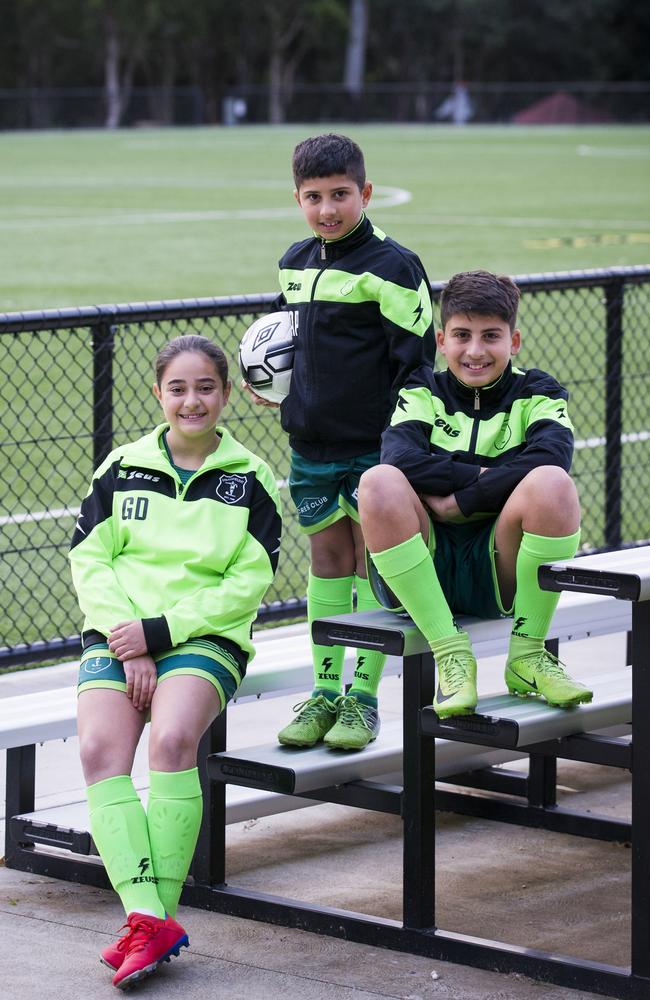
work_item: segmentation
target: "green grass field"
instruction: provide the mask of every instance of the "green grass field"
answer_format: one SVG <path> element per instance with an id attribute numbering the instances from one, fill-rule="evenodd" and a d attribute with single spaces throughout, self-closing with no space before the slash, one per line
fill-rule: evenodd
<path id="1" fill-rule="evenodd" d="M 291 192 L 289 157 L 296 142 L 319 128 L 257 128 L 6 134 L 0 137 L 0 311 L 274 291 L 277 259 L 289 243 L 308 234 Z M 456 270 L 481 267 L 521 274 L 647 263 L 650 258 L 650 128 L 550 129 L 349 126 L 346 130 L 362 143 L 375 192 L 368 214 L 388 233 L 419 252 L 432 280 L 446 278 Z M 75 632 L 79 618 L 69 580 L 66 551 L 75 515 L 59 513 L 77 507 L 90 476 L 91 368 L 88 332 L 80 328 L 59 334 L 17 334 L 0 357 L 3 453 L 9 473 L 0 484 L 0 521 L 3 538 L 0 578 L 6 593 L 28 592 L 28 599 L 13 602 L 7 633 L 0 635 L 0 645 Z M 524 335 L 523 364 L 549 368 L 570 386 L 576 437 L 586 443 L 577 449 L 573 469 L 583 496 L 597 499 L 584 505 L 583 538 L 587 544 L 601 544 L 605 490 L 603 448 L 588 442 L 604 433 L 604 308 L 600 289 L 524 297 L 520 319 Z M 158 419 L 157 407 L 146 394 L 155 349 L 182 329 L 164 324 L 120 329 L 116 390 L 116 424 L 132 437 Z M 288 475 L 287 446 L 275 414 L 258 412 L 236 389 L 226 415 L 234 435 L 268 458 L 279 479 Z M 649 442 L 625 444 L 624 529 L 628 538 L 646 537 L 650 530 L 642 501 L 650 487 Z M 281 567 L 269 599 L 304 593 L 308 544 L 298 531 L 287 490 L 282 489 L 287 522 Z M 624 432 L 634 437 L 649 428 L 648 392 L 637 393 L 640 355 L 626 353 L 625 380 L 637 402 L 624 407 Z M 629 324 L 647 338 L 647 290 L 628 292 Z M 232 361 L 247 319 L 211 327 Z"/>
<path id="2" fill-rule="evenodd" d="M 329 126 L 249 127 L 153 130 L 6 133 L 0 137 L 0 311 L 262 292 L 275 289 L 277 259 L 289 243 L 308 234 L 291 192 L 290 155 L 296 142 Z M 518 274 L 644 263 L 650 259 L 650 127 L 521 128 L 515 127 L 366 126 L 337 126 L 362 144 L 375 193 L 368 212 L 375 223 L 419 253 L 432 280 L 444 279 L 457 270 L 481 267 Z"/>

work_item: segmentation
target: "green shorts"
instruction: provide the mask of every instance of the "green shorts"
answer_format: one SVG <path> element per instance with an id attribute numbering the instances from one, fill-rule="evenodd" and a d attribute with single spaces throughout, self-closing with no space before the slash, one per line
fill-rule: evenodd
<path id="1" fill-rule="evenodd" d="M 492 518 L 460 524 L 430 521 L 429 547 L 434 553 L 434 565 L 444 594 L 453 614 L 464 614 L 482 618 L 500 617 L 509 614 L 502 606 L 497 581 L 494 542 L 496 518 Z"/>
<path id="2" fill-rule="evenodd" d="M 378 450 L 364 455 L 333 462 L 320 462 L 307 459 L 292 450 L 289 483 L 291 497 L 299 515 L 299 523 L 302 530 L 309 534 L 318 532 L 347 515 L 358 523 L 359 519 L 357 507 L 359 480 L 364 471 L 380 463 L 380 454 Z"/>
<path id="3" fill-rule="evenodd" d="M 430 521 L 429 547 L 440 584 L 452 614 L 464 614 L 481 618 L 491 618 L 507 616 L 512 612 L 503 608 L 499 591 L 496 570 L 494 540 L 497 517 L 460 524 L 445 523 Z M 403 611 L 403 607 L 378 572 L 371 558 L 367 556 L 368 578 L 374 595 L 381 606 L 398 612 Z"/>
<path id="4" fill-rule="evenodd" d="M 166 651 L 154 655 L 159 684 L 170 676 L 191 675 L 205 678 L 217 689 L 223 708 L 236 692 L 245 672 L 247 658 L 245 653 L 232 642 L 214 636 L 193 638 L 185 643 Z M 126 691 L 126 679 L 122 663 L 111 651 L 103 638 L 96 633 L 85 633 L 84 646 L 80 662 L 78 682 L 78 692 L 94 688 L 105 688 Z"/>

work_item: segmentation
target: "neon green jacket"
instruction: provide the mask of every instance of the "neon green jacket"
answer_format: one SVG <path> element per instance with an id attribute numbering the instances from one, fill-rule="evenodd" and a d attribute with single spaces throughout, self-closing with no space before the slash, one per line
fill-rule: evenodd
<path id="1" fill-rule="evenodd" d="M 163 423 L 141 439 L 114 449 L 96 471 L 76 524 L 70 554 L 73 581 L 85 619 L 84 629 L 105 635 L 120 621 L 142 619 L 149 653 L 159 652 L 200 636 L 213 636 L 235 643 L 247 656 L 252 656 L 251 629 L 261 600 L 271 582 L 277 566 L 281 529 L 280 502 L 275 478 L 266 463 L 240 444 L 220 426 L 221 443 L 183 487 L 162 446 L 162 435 L 169 425 Z"/>

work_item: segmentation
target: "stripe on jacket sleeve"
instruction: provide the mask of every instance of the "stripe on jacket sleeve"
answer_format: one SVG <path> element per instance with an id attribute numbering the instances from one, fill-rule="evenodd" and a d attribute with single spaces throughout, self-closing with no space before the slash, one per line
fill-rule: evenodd
<path id="1" fill-rule="evenodd" d="M 112 503 L 115 486 L 115 479 L 120 463 L 118 459 L 99 476 L 93 479 L 89 492 L 82 502 L 80 512 L 71 541 L 71 549 L 83 541 L 98 525 L 112 517 Z"/>
<path id="2" fill-rule="evenodd" d="M 253 489 L 248 524 L 248 531 L 266 551 L 274 574 L 277 569 L 280 547 L 282 527 L 282 521 L 279 506 L 279 499 L 273 480 L 272 493 L 260 479 L 256 477 Z"/>

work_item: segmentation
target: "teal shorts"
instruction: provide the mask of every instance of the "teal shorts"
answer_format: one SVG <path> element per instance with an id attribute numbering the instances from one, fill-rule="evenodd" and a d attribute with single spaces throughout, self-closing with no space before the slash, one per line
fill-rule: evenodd
<path id="1" fill-rule="evenodd" d="M 309 534 L 318 532 L 347 515 L 359 524 L 358 505 L 358 488 L 361 475 L 368 469 L 378 464 L 380 460 L 379 450 L 364 455 L 333 462 L 320 462 L 307 459 L 292 450 L 289 483 L 291 497 L 299 515 L 299 523 L 302 530 Z"/>
<path id="2" fill-rule="evenodd" d="M 153 656 L 156 665 L 159 684 L 170 676 L 191 675 L 205 678 L 217 689 L 223 708 L 237 691 L 245 671 L 247 656 L 233 643 L 227 641 L 227 648 L 212 637 L 200 637 Z M 110 650 L 104 641 L 94 641 L 101 638 L 95 634 L 89 642 L 84 635 L 84 648 L 81 656 L 78 683 L 78 692 L 95 688 L 104 688 L 126 691 L 126 679 L 122 663 Z"/>

